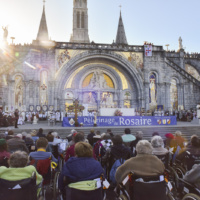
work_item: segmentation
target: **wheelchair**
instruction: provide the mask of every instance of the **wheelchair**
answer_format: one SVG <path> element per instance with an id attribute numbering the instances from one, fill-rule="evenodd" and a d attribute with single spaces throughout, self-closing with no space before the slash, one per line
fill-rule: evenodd
<path id="1" fill-rule="evenodd" d="M 35 160 L 31 158 L 30 159 L 30 165 L 34 165 L 38 172 L 38 173 L 42 175 L 43 177 L 42 187 L 40 195 L 41 196 L 43 197 L 43 200 L 49 200 L 53 199 L 55 200 L 60 199 L 59 193 L 57 187 L 58 189 L 58 183 L 59 171 L 56 171 L 57 164 L 51 161 L 51 158 L 49 158 L 42 160 Z"/>
<path id="2" fill-rule="evenodd" d="M 179 180 L 179 184 L 177 189 L 179 194 L 179 197 L 183 199 L 181 200 L 200 200 L 200 190 L 195 186 L 184 180 L 180 178 Z"/>
<path id="3" fill-rule="evenodd" d="M 106 194 L 104 184 L 103 184 L 105 179 L 104 179 L 103 175 L 102 177 L 92 180 L 82 181 L 71 183 L 65 186 L 65 194 L 63 198 L 65 200 L 95 200 L 106 200 Z M 66 177 L 64 177 L 64 182 L 66 181 Z M 88 187 L 89 185 L 89 189 Z"/>
<path id="4" fill-rule="evenodd" d="M 8 168 L 9 166 L 8 162 L 8 158 L 4 156 L 4 158 L 3 156 L 1 160 L 0 161 L 0 166 L 4 166 Z"/>
<path id="5" fill-rule="evenodd" d="M 182 179 L 184 176 L 186 172 L 187 171 L 191 170 L 192 166 L 195 164 L 200 164 L 200 157 L 195 155 L 193 155 L 188 151 L 187 150 L 184 158 L 183 161 L 177 160 L 177 158 L 175 163 L 173 163 L 171 170 L 172 172 L 174 177 L 174 181 L 176 185 L 176 188 L 180 187 L 179 186 L 179 179 Z"/>
<path id="6" fill-rule="evenodd" d="M 24 179 L 16 181 L 9 181 L 4 179 L 0 179 L 0 199 L 3 200 L 3 199 L 10 200 L 20 200 L 25 199 L 26 196 L 26 200 L 37 200 L 37 190 L 36 179 L 36 175 L 34 171 L 31 178 Z"/>
<path id="7" fill-rule="evenodd" d="M 117 186 L 114 190 L 118 196 L 118 200 L 151 200 L 149 199 L 156 200 L 175 200 L 175 199 L 171 193 L 166 181 L 164 175 L 148 177 L 144 176 L 138 176 L 133 173 L 135 172 L 130 172 L 130 174 L 119 184 Z"/>

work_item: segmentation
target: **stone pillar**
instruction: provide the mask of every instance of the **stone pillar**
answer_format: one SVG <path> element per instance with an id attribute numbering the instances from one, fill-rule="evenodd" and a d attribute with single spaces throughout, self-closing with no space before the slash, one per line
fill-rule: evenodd
<path id="1" fill-rule="evenodd" d="M 64 99 L 60 99 L 60 111 L 64 113 L 64 116 L 66 112 L 65 101 Z"/>
<path id="2" fill-rule="evenodd" d="M 123 94 L 122 90 L 119 90 L 119 106 L 120 108 L 124 108 L 124 105 Z"/>
<path id="3" fill-rule="evenodd" d="M 170 104 L 170 85 L 172 84 L 168 83 L 165 83 L 165 95 L 166 93 L 165 100 L 165 110 L 168 110 L 169 111 L 171 107 Z"/>
<path id="4" fill-rule="evenodd" d="M 149 110 L 149 82 L 145 82 L 144 85 L 144 90 L 145 104 L 145 110 Z"/>
<path id="5" fill-rule="evenodd" d="M 180 53 L 179 51 L 180 55 L 180 67 L 184 69 L 185 71 L 185 67 L 184 56 L 184 49 L 180 49 Z"/>
<path id="6" fill-rule="evenodd" d="M 9 86 L 9 90 L 8 101 L 9 103 L 8 104 L 10 107 L 13 106 L 15 110 L 15 92 L 14 88 L 15 84 L 15 81 L 10 81 Z"/>
<path id="7" fill-rule="evenodd" d="M 177 84 L 178 100 L 178 105 L 183 105 L 183 88 L 181 84 Z"/>

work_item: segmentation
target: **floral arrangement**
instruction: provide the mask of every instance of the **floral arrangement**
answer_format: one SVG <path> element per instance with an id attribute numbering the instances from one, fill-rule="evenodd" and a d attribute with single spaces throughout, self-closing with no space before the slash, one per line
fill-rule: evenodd
<path id="1" fill-rule="evenodd" d="M 122 116 L 123 113 L 119 110 L 117 109 L 114 114 L 114 116 Z"/>

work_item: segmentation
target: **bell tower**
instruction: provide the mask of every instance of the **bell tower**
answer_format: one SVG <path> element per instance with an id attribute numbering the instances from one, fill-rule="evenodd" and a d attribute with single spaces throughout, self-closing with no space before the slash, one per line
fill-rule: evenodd
<path id="1" fill-rule="evenodd" d="M 70 39 L 70 42 L 81 43 L 88 43 L 90 42 L 88 32 L 88 13 L 87 4 L 87 0 L 73 0 L 73 32 Z"/>

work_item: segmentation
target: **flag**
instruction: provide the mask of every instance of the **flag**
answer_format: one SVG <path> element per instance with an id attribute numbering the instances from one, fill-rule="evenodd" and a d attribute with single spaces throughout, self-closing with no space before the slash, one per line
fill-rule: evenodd
<path id="1" fill-rule="evenodd" d="M 152 56 L 152 45 L 144 45 L 145 56 Z"/>

